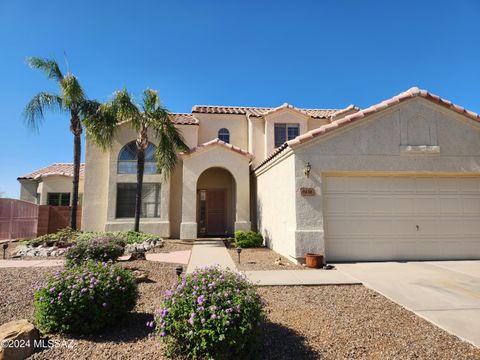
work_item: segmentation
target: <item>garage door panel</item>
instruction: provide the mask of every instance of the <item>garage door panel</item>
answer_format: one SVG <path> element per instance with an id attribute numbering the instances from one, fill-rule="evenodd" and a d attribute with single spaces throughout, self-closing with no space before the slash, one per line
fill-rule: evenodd
<path id="1" fill-rule="evenodd" d="M 328 261 L 394 260 L 463 259 L 480 259 L 480 179 L 471 177 L 449 177 L 367 176 L 339 176 L 332 178 L 327 176 L 325 184 L 324 220 L 326 237 L 326 252 Z"/>

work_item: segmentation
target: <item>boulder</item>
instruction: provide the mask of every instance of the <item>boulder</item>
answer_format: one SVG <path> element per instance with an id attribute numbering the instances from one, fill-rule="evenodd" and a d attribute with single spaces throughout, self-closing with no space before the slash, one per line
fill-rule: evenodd
<path id="1" fill-rule="evenodd" d="M 133 251 L 130 256 L 129 261 L 140 260 L 146 260 L 145 252 L 143 251 Z"/>
<path id="2" fill-rule="evenodd" d="M 22 360 L 30 356 L 34 351 L 34 343 L 39 340 L 39 332 L 33 324 L 29 323 L 25 318 L 21 320 L 18 320 L 7 323 L 0 326 L 0 342 L 2 345 L 0 348 L 0 360 Z"/>
<path id="3" fill-rule="evenodd" d="M 133 270 L 132 273 L 135 279 L 136 283 L 137 283 L 147 282 L 151 280 L 148 278 L 148 274 L 146 271 L 138 270 Z"/>

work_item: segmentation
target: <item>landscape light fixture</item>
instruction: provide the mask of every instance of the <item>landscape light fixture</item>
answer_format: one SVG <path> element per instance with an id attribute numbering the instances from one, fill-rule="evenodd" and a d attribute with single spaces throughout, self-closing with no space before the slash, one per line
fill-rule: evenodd
<path id="1" fill-rule="evenodd" d="M 308 162 L 307 162 L 304 169 L 304 175 L 308 178 L 309 178 L 311 169 L 311 164 Z"/>
<path id="2" fill-rule="evenodd" d="M 6 250 L 8 247 L 8 243 L 6 242 L 2 245 L 3 251 L 3 259 L 6 259 Z"/>
<path id="3" fill-rule="evenodd" d="M 240 255 L 242 251 L 242 248 L 241 247 L 237 247 L 236 250 L 236 251 L 238 255 L 238 262 L 240 265 Z"/>
<path id="4" fill-rule="evenodd" d="M 181 276 L 181 275 L 183 271 L 183 267 L 181 265 L 177 265 L 175 269 L 176 273 L 177 276 Z"/>

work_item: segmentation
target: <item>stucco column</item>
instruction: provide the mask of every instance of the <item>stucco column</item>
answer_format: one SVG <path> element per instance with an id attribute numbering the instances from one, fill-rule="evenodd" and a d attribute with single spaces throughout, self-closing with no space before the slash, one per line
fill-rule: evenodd
<path id="1" fill-rule="evenodd" d="M 234 225 L 235 231 L 241 230 L 244 231 L 251 231 L 250 212 L 250 183 L 248 177 L 248 168 L 242 170 L 244 171 L 242 173 L 237 175 L 236 177 L 241 177 L 236 179 L 236 210 L 235 223 Z M 245 174 L 247 178 L 245 180 Z"/>
<path id="2" fill-rule="evenodd" d="M 193 239 L 197 238 L 196 206 L 196 186 L 199 175 L 192 171 L 184 161 L 183 168 L 182 202 L 182 221 L 180 227 L 180 239 Z"/>

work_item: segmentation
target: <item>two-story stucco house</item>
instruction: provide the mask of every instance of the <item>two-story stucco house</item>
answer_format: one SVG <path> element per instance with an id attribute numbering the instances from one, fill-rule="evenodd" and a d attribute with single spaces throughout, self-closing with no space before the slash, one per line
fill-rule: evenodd
<path id="1" fill-rule="evenodd" d="M 173 121 L 182 131 L 191 152 L 183 155 L 172 177 L 163 183 L 156 172 L 153 152 L 156 140 L 152 135 L 145 173 L 141 229 L 168 237 L 187 239 L 231 233 L 235 230 L 257 230 L 262 233 L 268 246 L 290 258 L 302 260 L 307 252 L 324 252 L 328 261 L 347 261 L 409 259 L 480 259 L 480 116 L 424 90 L 412 89 L 363 110 L 351 105 L 343 109 L 300 109 L 287 104 L 274 108 L 215 106 L 194 106 L 190 114 L 173 114 Z M 123 230 L 132 228 L 135 196 L 136 167 L 135 134 L 123 123 L 111 149 L 105 153 L 87 140 L 84 185 L 82 228 L 86 230 Z"/>

